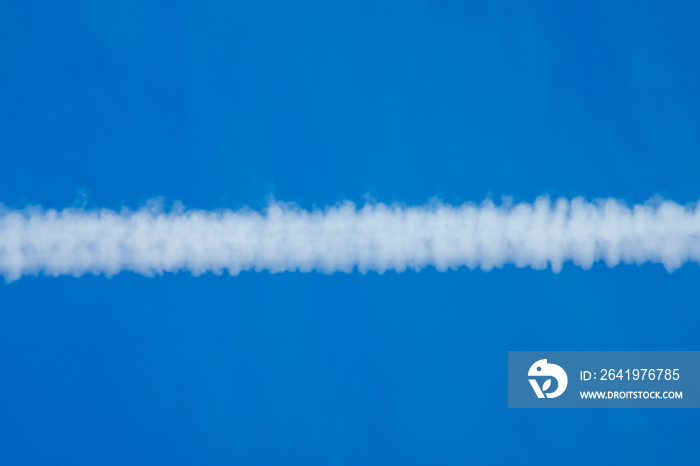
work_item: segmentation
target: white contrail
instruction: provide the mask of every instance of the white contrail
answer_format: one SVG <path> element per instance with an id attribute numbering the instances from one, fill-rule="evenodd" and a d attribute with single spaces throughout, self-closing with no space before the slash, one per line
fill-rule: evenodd
<path id="1" fill-rule="evenodd" d="M 320 210 L 307 211 L 287 204 L 273 203 L 260 213 L 248 209 L 211 211 L 175 209 L 169 212 L 151 206 L 135 211 L 68 209 L 60 211 L 29 207 L 18 211 L 0 207 L 0 274 L 9 282 L 27 274 L 68 275 L 79 276 L 87 273 L 113 275 L 125 270 L 147 275 L 181 271 L 237 274 L 243 270 L 344 272 L 419 269 L 430 265 L 441 271 L 462 266 L 487 270 L 507 264 L 543 269 L 549 265 L 557 273 L 568 260 L 586 269 L 599 259 L 611 266 L 621 263 L 662 263 L 669 272 L 687 262 L 700 262 L 700 209 L 696 204 L 682 206 L 674 202 L 657 200 L 629 207 L 619 200 L 610 199 L 588 202 L 581 198 L 552 201 L 540 197 L 535 203 L 493 205 L 492 201 L 454 206 L 438 203 L 422 206 L 371 204 L 358 208 L 350 201 Z"/>

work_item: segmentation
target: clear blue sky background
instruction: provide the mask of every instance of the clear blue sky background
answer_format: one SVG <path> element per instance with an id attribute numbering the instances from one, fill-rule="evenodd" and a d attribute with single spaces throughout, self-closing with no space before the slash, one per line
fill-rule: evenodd
<path id="1" fill-rule="evenodd" d="M 246 2 L 0 2 L 0 201 L 13 208 L 32 203 L 50 207 L 68 207 L 88 193 L 88 206 L 137 207 L 156 195 L 196 208 L 263 207 L 269 195 L 310 208 L 369 195 L 380 201 L 422 204 L 434 196 L 455 203 L 505 195 L 531 202 L 537 195 L 616 197 L 639 203 L 656 194 L 684 203 L 700 199 L 700 34 L 698 5 L 593 2 L 487 6 L 480 2 Z M 660 266 L 578 269 L 570 265 L 562 272 L 515 270 L 332 275 L 247 273 L 237 277 L 173 275 L 66 278 L 31 277 L 0 287 L 0 463 L 9 464 L 437 464 L 547 462 L 556 455 L 561 463 L 699 464 L 698 414 L 691 410 L 507 410 L 506 351 L 522 349 L 597 350 L 698 350 L 700 268 L 688 265 L 670 275 Z"/>

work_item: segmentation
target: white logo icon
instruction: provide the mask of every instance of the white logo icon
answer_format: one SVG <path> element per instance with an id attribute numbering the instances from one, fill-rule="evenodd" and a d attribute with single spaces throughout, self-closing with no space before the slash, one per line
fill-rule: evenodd
<path id="1" fill-rule="evenodd" d="M 530 368 L 528 372 L 528 376 L 533 377 L 552 377 L 543 382 L 541 389 L 536 379 L 530 377 L 529 381 L 538 398 L 555 398 L 561 395 L 566 389 L 568 382 L 568 378 L 566 372 L 559 366 L 555 364 L 547 363 L 547 359 L 542 359 L 535 362 Z M 546 393 L 551 385 L 551 378 L 556 379 L 557 383 L 556 391 Z"/>

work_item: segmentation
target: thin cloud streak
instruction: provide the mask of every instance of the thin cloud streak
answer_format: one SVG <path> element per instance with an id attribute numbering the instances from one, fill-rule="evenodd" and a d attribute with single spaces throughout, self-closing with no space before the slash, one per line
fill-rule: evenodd
<path id="1" fill-rule="evenodd" d="M 615 198 L 589 202 L 581 198 L 550 200 L 544 197 L 530 203 L 496 205 L 488 200 L 480 204 L 446 205 L 439 202 L 423 206 L 369 204 L 359 207 L 349 201 L 321 210 L 308 211 L 289 204 L 272 203 L 260 213 L 249 209 L 216 211 L 186 210 L 179 205 L 169 213 L 152 203 L 136 211 L 92 210 L 70 208 L 59 211 L 37 207 L 14 210 L 0 207 L 0 273 L 8 282 L 29 274 L 80 276 L 87 273 L 113 275 L 126 270 L 149 276 L 169 272 L 188 271 L 195 275 L 207 272 L 236 274 L 248 270 L 279 272 L 288 271 L 353 272 L 419 269 L 433 265 L 439 272 L 464 266 L 489 270 L 509 264 L 559 272 L 567 261 L 586 269 L 602 259 L 607 265 L 661 263 L 669 272 L 688 262 L 700 263 L 700 210 L 696 204 L 683 206 L 671 201 L 654 200 L 630 207 Z"/>

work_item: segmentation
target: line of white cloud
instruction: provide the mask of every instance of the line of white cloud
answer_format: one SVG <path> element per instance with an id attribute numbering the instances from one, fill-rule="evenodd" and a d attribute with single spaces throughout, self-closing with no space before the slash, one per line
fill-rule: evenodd
<path id="1" fill-rule="evenodd" d="M 682 206 L 671 201 L 653 201 L 629 207 L 615 198 L 591 202 L 580 199 L 551 201 L 541 197 L 534 203 L 495 205 L 491 202 L 453 206 L 438 203 L 413 207 L 372 203 L 359 208 L 350 201 L 322 210 L 307 211 L 291 205 L 274 203 L 260 213 L 249 209 L 213 211 L 175 209 L 169 212 L 150 206 L 134 211 L 67 209 L 60 211 L 30 207 L 19 211 L 0 207 L 0 274 L 9 282 L 27 274 L 68 275 L 79 276 L 87 273 L 113 275 L 125 270 L 147 275 L 181 271 L 237 274 L 244 270 L 345 272 L 420 269 L 430 265 L 441 271 L 462 266 L 487 270 L 507 264 L 538 269 L 550 267 L 557 273 L 569 261 L 586 269 L 601 259 L 611 266 L 621 263 L 661 263 L 670 271 L 688 262 L 700 262 L 700 209 L 697 204 Z"/>

